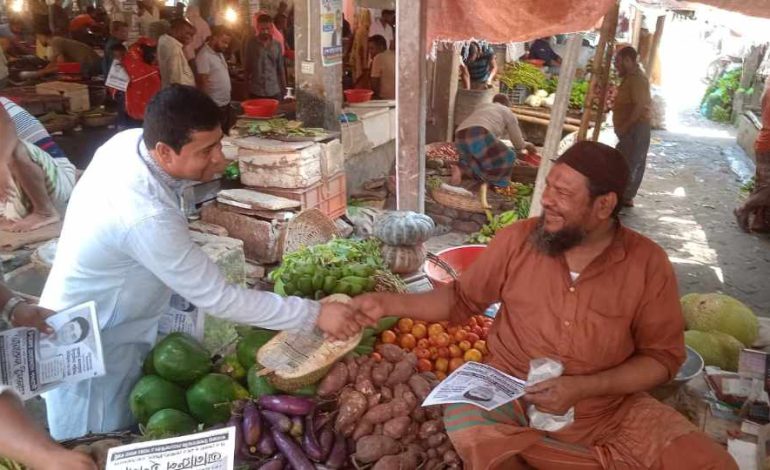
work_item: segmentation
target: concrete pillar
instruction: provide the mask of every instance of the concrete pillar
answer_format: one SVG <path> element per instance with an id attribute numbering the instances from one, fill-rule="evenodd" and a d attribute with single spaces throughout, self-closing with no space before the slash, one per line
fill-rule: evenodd
<path id="1" fill-rule="evenodd" d="M 455 128 L 454 116 L 455 100 L 458 88 L 460 57 L 452 43 L 443 43 L 438 46 L 429 81 L 430 87 L 428 110 L 428 125 L 426 129 L 426 142 L 452 141 L 454 126 Z"/>
<path id="2" fill-rule="evenodd" d="M 329 130 L 340 130 L 339 117 L 341 113 L 343 100 L 342 85 L 342 77 L 343 71 L 341 58 L 333 65 L 324 65 L 322 54 L 323 37 L 322 32 L 323 13 L 328 13 L 337 9 L 342 10 L 342 0 L 298 0 L 294 2 L 295 14 L 295 45 L 296 57 L 295 61 L 297 110 L 297 117 L 308 127 L 322 127 Z M 339 24 L 340 36 L 341 42 L 341 24 Z"/>
<path id="3" fill-rule="evenodd" d="M 424 149 L 425 145 L 426 87 L 426 41 L 425 36 L 426 8 L 428 0 L 397 0 L 396 6 L 397 16 L 397 114 L 398 130 L 396 144 L 396 201 L 398 209 L 423 212 L 425 199 L 425 160 Z"/>

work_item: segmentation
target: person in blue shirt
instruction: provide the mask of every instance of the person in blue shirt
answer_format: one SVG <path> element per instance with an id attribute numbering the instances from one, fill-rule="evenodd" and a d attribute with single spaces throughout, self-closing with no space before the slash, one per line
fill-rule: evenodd
<path id="1" fill-rule="evenodd" d="M 561 65 L 561 57 L 551 48 L 550 41 L 550 37 L 536 39 L 530 46 L 528 59 L 542 60 L 545 62 L 544 66 Z"/>
<path id="2" fill-rule="evenodd" d="M 489 87 L 497 72 L 498 68 L 494 50 L 489 44 L 474 41 L 464 48 L 462 53 L 463 59 L 461 66 L 461 77 L 464 89 L 485 89 Z"/>

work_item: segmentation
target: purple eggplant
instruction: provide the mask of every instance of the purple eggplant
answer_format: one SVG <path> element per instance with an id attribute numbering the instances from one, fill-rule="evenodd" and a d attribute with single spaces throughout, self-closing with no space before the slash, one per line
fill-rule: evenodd
<path id="1" fill-rule="evenodd" d="M 335 441 L 330 454 L 325 463 L 326 466 L 332 469 L 339 469 L 343 467 L 347 461 L 348 453 L 346 438 L 342 433 L 336 433 Z"/>
<path id="2" fill-rule="evenodd" d="M 242 455 L 244 446 L 243 444 L 242 423 L 242 419 L 239 417 L 234 415 L 230 417 L 226 425 L 229 427 L 231 426 L 235 428 L 235 437 L 234 439 L 235 443 L 236 455 L 236 459 L 241 460 L 245 459 L 248 455 Z"/>
<path id="3" fill-rule="evenodd" d="M 293 416 L 291 422 L 292 420 L 292 425 L 289 434 L 296 438 L 301 438 L 303 434 L 304 428 L 303 418 L 297 416 Z"/>
<path id="4" fill-rule="evenodd" d="M 318 437 L 318 439 L 322 452 L 323 457 L 321 459 L 325 461 L 329 456 L 333 447 L 335 441 L 335 437 L 333 429 L 331 424 L 324 427 Z"/>
<path id="5" fill-rule="evenodd" d="M 328 423 L 334 418 L 333 413 L 326 413 L 316 412 L 314 415 L 314 427 L 316 432 L 320 432 L 326 425 Z"/>
<path id="6" fill-rule="evenodd" d="M 300 397 L 285 395 L 265 395 L 260 398 L 258 403 L 263 409 L 281 413 L 292 416 L 304 416 L 313 411 L 315 406 L 312 400 Z"/>
<path id="7" fill-rule="evenodd" d="M 257 468 L 260 470 L 283 470 L 286 464 L 286 459 L 283 455 L 279 455 L 267 461 Z"/>
<path id="8" fill-rule="evenodd" d="M 289 464 L 296 470 L 315 470 L 315 467 L 305 454 L 300 446 L 290 437 L 283 433 L 272 428 L 271 432 L 276 445 L 281 452 L 287 459 Z"/>
<path id="9" fill-rule="evenodd" d="M 324 460 L 324 454 L 315 431 L 314 420 L 314 413 L 310 413 L 305 418 L 304 432 L 302 438 L 302 447 L 308 457 L 315 462 L 320 462 Z"/>
<path id="10" fill-rule="evenodd" d="M 276 448 L 274 440 L 270 432 L 266 428 L 255 447 L 255 451 L 265 456 L 271 456 L 276 453 Z"/>
<path id="11" fill-rule="evenodd" d="M 263 418 L 268 421 L 273 428 L 277 429 L 282 432 L 289 432 L 292 426 L 292 422 L 290 418 L 284 414 L 277 412 L 266 410 L 262 410 L 261 413 Z"/>
<path id="12" fill-rule="evenodd" d="M 261 416 L 259 410 L 253 402 L 250 402 L 243 407 L 243 439 L 248 446 L 255 446 L 260 438 L 262 429 Z"/>

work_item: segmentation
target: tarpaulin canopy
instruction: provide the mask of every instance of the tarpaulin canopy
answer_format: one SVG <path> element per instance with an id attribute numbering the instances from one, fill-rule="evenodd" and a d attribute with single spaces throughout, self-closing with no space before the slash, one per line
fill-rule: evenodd
<path id="1" fill-rule="evenodd" d="M 614 0 L 527 0 L 505 1 L 473 0 L 429 0 L 427 7 L 427 43 L 432 44 L 434 40 L 458 40 L 481 39 L 494 43 L 522 42 L 541 37 L 593 29 L 614 3 Z"/>
<path id="2" fill-rule="evenodd" d="M 767 0 L 694 0 L 688 3 L 699 3 L 730 11 L 752 16 L 766 18 L 770 18 L 770 2 Z"/>

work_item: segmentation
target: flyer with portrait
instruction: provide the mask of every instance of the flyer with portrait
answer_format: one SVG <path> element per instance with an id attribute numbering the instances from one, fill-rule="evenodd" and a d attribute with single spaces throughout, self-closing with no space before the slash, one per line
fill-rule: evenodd
<path id="1" fill-rule="evenodd" d="M 50 335 L 44 335 L 34 328 L 16 328 L 0 332 L 0 384 L 11 386 L 24 401 L 52 389 L 65 382 L 75 382 L 104 375 L 105 371 L 100 332 L 94 302 L 88 302 L 57 313 L 47 318 L 47 322 L 55 331 Z"/>

